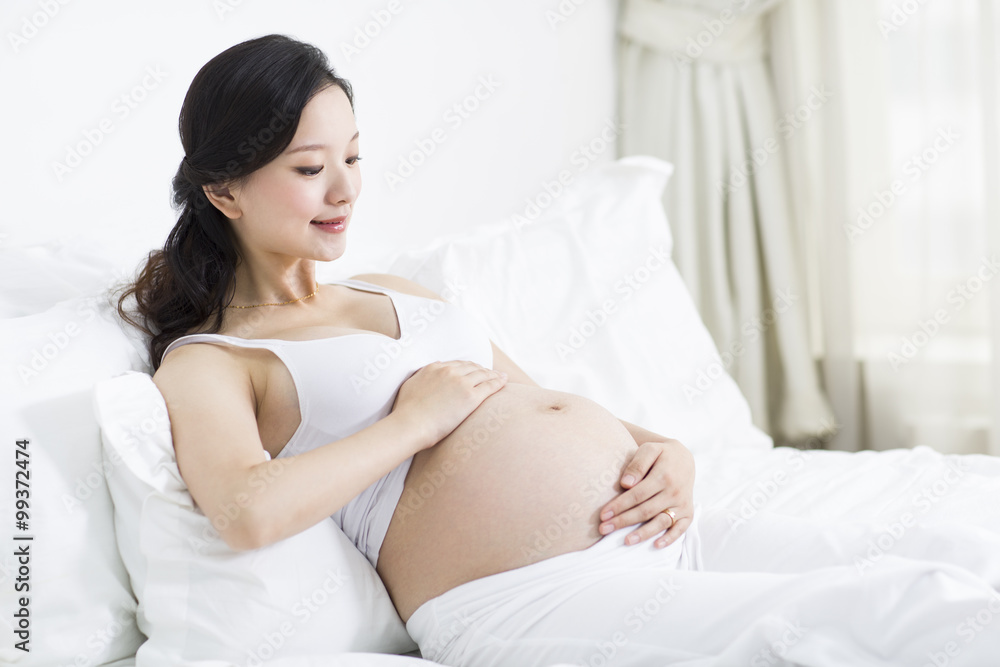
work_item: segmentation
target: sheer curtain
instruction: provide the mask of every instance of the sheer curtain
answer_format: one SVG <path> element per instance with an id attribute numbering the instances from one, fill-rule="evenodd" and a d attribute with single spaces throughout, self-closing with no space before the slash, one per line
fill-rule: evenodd
<path id="1" fill-rule="evenodd" d="M 992 0 L 982 0 L 980 4 L 982 15 L 980 19 L 980 46 L 982 51 L 984 107 L 984 143 L 985 215 L 990 254 L 1000 254 L 1000 46 L 996 38 L 1000 33 L 1000 10 Z M 988 399 L 990 428 L 988 452 L 1000 457 L 1000 283 L 991 285 L 989 330 L 991 361 L 989 372 L 991 393 Z"/>
<path id="2" fill-rule="evenodd" d="M 804 230 L 802 254 L 822 246 L 813 295 L 822 334 L 827 385 L 836 413 L 861 446 L 875 449 L 927 445 L 946 452 L 1000 452 L 997 446 L 997 392 L 998 296 L 1000 287 L 997 245 L 997 168 L 995 16 L 991 0 L 907 3 L 884 0 L 790 0 L 772 17 L 773 67 L 780 99 L 794 100 L 796 90 L 819 78 L 836 92 L 827 113 L 803 133 L 803 142 L 789 146 L 793 189 Z"/>
<path id="3" fill-rule="evenodd" d="M 626 128 L 621 146 L 628 152 L 651 152 L 679 166 L 665 202 L 678 242 L 678 263 L 721 350 L 735 339 L 750 311 L 767 306 L 766 277 L 781 258 L 764 252 L 769 236 L 782 233 L 793 261 L 787 272 L 801 287 L 801 325 L 791 327 L 806 338 L 805 351 L 819 362 L 819 393 L 829 399 L 837 434 L 826 446 L 848 450 L 927 445 L 946 452 L 1000 452 L 1000 181 L 1000 54 L 996 43 L 1000 30 L 996 0 L 819 0 L 666 2 L 622 2 L 620 103 Z M 773 389 L 806 365 L 781 363 L 789 354 L 800 361 L 805 354 L 785 336 L 736 358 L 731 369 L 756 413 L 785 414 L 788 423 L 819 425 L 823 419 L 815 401 L 793 405 Z M 754 150 L 777 131 L 779 147 L 754 169 Z M 729 184 L 742 163 L 747 183 L 716 197 L 720 180 Z M 739 17 L 713 32 L 727 8 Z M 785 204 L 764 207 L 775 199 L 780 188 Z M 678 12 L 672 21 L 663 21 L 664 10 Z M 765 430 L 780 435 L 781 421 Z M 754 303 L 747 293 L 765 294 Z"/>
<path id="4" fill-rule="evenodd" d="M 663 196 L 674 237 L 674 259 L 722 355 L 724 367 L 736 380 L 750 404 L 755 424 L 772 435 L 778 444 L 815 444 L 835 430 L 833 415 L 820 386 L 808 325 L 803 265 L 797 252 L 786 161 L 781 149 L 785 137 L 800 120 L 778 109 L 769 66 L 768 15 L 779 0 L 624 0 L 620 20 L 620 114 L 624 130 L 619 145 L 621 154 L 651 154 L 674 163 L 676 171 Z M 711 367 L 691 379 L 685 390 L 691 400 L 711 389 L 712 380 L 723 369 Z M 803 101 L 800 109 L 809 115 L 824 104 L 824 92 L 816 88 Z"/>

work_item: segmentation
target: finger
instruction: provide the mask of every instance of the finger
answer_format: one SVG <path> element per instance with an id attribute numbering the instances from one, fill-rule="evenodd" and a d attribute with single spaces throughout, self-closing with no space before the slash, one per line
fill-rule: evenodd
<path id="1" fill-rule="evenodd" d="M 618 495 L 602 507 L 599 516 L 602 521 L 614 521 L 617 528 L 629 525 L 628 521 L 619 521 L 618 516 L 659 494 L 671 494 L 664 496 L 666 500 L 670 500 L 673 493 L 673 485 L 665 484 L 661 481 L 650 479 L 643 479 L 640 483 Z M 665 505 L 655 510 L 658 511 L 671 505 Z"/>
<path id="2" fill-rule="evenodd" d="M 441 362 L 440 370 L 443 376 L 459 379 L 464 379 L 468 376 L 475 374 L 492 373 L 492 369 L 488 369 L 472 362 L 457 360 L 455 361 Z"/>
<path id="3" fill-rule="evenodd" d="M 669 531 L 669 530 L 675 522 L 670 516 L 660 511 L 659 513 L 640 526 L 634 531 L 628 534 L 625 539 L 625 545 L 631 545 L 638 544 L 655 536 Z M 677 521 L 682 520 L 679 515 Z"/>
<path id="4" fill-rule="evenodd" d="M 629 463 L 623 469 L 620 478 L 620 483 L 622 487 L 627 489 L 632 487 L 638 482 L 644 478 L 659 456 L 662 450 L 656 443 L 643 443 L 636 451 Z"/>
<path id="5" fill-rule="evenodd" d="M 479 404 L 502 389 L 507 382 L 506 378 L 495 375 L 478 383 L 470 389 L 470 396 Z"/>
<path id="6" fill-rule="evenodd" d="M 684 517 L 678 516 L 677 521 L 667 531 L 665 535 L 657 539 L 654 545 L 657 548 L 664 548 L 670 545 L 683 534 L 692 523 L 692 518 L 685 516 Z"/>
<path id="7" fill-rule="evenodd" d="M 491 369 L 480 368 L 467 373 L 466 377 L 473 383 L 473 386 L 478 386 L 483 383 L 499 380 L 505 381 L 507 377 L 506 373 L 499 371 L 495 371 Z"/>
<path id="8" fill-rule="evenodd" d="M 483 366 L 473 361 L 469 360 L 456 360 L 456 364 L 467 368 L 473 371 L 476 370 L 485 370 L 490 371 L 494 369 Z"/>
<path id="9" fill-rule="evenodd" d="M 428 364 L 424 367 L 436 367 L 449 369 L 455 372 L 463 374 L 482 369 L 485 367 L 470 360 L 465 360 L 460 359 L 456 360 L 436 361 Z"/>
<path id="10" fill-rule="evenodd" d="M 498 377 L 493 377 L 482 382 L 476 385 L 474 389 L 482 393 L 482 397 L 483 401 L 487 397 L 503 388 L 506 383 L 506 378 Z"/>
<path id="11" fill-rule="evenodd" d="M 648 521 L 667 508 L 672 507 L 676 509 L 682 505 L 681 500 L 671 491 L 661 490 L 657 493 L 649 493 L 639 501 L 626 506 L 609 519 L 603 519 L 599 527 L 599 532 L 603 535 L 627 526 Z M 618 498 L 640 492 L 644 489 L 651 489 L 653 485 L 641 485 L 623 494 Z"/>

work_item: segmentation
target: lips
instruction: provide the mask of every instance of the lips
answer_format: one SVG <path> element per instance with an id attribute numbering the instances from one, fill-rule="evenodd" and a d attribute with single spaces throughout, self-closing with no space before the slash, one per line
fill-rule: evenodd
<path id="1" fill-rule="evenodd" d="M 317 231 L 330 234 L 338 234 L 343 233 L 346 229 L 346 221 L 347 215 L 324 220 L 313 220 L 310 224 L 316 227 Z"/>

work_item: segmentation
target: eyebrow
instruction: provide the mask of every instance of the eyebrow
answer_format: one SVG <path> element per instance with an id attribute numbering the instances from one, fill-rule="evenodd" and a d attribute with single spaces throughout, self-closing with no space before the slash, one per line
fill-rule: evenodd
<path id="1" fill-rule="evenodd" d="M 326 144 L 307 144 L 291 149 L 286 150 L 285 153 L 288 154 L 307 151 L 326 149 Z M 359 137 L 359 130 L 350 139 L 349 143 L 353 141 Z"/>

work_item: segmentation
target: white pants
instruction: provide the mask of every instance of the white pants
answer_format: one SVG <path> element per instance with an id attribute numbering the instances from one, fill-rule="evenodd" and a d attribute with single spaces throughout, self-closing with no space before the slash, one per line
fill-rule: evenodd
<path id="1" fill-rule="evenodd" d="M 826 526 L 761 511 L 749 525 L 734 531 L 729 512 L 699 510 L 685 536 L 663 551 L 652 548 L 652 541 L 625 547 L 626 528 L 607 536 L 594 546 L 464 584 L 420 606 L 406 625 L 425 658 L 456 667 L 525 667 L 561 664 L 622 667 L 807 665 L 817 667 L 959 666 L 993 667 L 1000 662 L 1000 511 L 985 525 L 905 525 L 884 527 L 840 522 Z"/>

